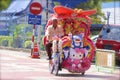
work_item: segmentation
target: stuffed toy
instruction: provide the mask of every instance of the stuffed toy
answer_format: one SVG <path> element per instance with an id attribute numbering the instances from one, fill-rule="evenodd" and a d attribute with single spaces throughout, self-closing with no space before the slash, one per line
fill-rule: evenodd
<path id="1" fill-rule="evenodd" d="M 66 47 L 63 48 L 63 55 L 62 59 L 64 60 L 68 58 L 69 56 L 70 49 L 69 51 L 70 48 L 66 46 Z"/>
<path id="2" fill-rule="evenodd" d="M 77 34 L 79 35 L 73 35 L 72 40 L 72 48 L 75 48 L 73 49 L 78 48 L 83 48 L 83 41 L 82 43 L 83 35 L 81 34 Z"/>
<path id="3" fill-rule="evenodd" d="M 68 61 L 71 65 L 70 66 L 71 71 L 74 72 L 76 69 L 76 71 L 80 69 L 82 66 L 83 59 L 84 57 L 84 53 L 85 53 L 84 49 L 80 48 L 82 49 L 77 48 L 73 49 L 74 48 L 70 48 L 70 52 L 69 56 Z"/>

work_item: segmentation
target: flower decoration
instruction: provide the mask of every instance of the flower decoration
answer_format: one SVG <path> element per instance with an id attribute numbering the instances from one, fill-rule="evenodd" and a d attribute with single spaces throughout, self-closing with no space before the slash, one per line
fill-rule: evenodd
<path id="1" fill-rule="evenodd" d="M 67 22 L 64 28 L 65 30 L 65 34 L 69 34 L 67 33 L 72 32 L 73 29 L 72 24 L 69 24 Z"/>

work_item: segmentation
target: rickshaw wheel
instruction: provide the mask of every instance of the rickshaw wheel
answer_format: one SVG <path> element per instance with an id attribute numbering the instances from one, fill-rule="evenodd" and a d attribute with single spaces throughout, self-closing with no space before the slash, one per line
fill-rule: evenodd
<path id="1" fill-rule="evenodd" d="M 53 73 L 56 77 L 58 74 L 59 68 L 60 64 L 59 66 L 60 62 L 60 58 L 59 53 L 56 53 L 56 57 L 55 55 L 56 59 L 54 59 L 54 63 L 53 70 L 54 68 Z"/>
<path id="2" fill-rule="evenodd" d="M 82 75 L 85 75 L 85 72 L 82 72 Z"/>
<path id="3" fill-rule="evenodd" d="M 58 75 L 58 71 L 59 71 L 58 65 L 54 65 L 54 69 L 53 73 L 56 77 Z"/>

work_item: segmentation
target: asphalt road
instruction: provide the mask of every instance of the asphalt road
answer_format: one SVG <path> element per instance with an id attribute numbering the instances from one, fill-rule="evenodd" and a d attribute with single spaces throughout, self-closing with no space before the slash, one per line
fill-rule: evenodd
<path id="1" fill-rule="evenodd" d="M 1 49 L 0 52 L 0 80 L 120 80 L 120 67 L 116 67 L 115 71 L 113 73 L 105 72 L 104 71 L 98 72 L 95 65 L 91 65 L 91 68 L 87 71 L 86 72 L 84 76 L 81 76 L 81 74 L 73 74 L 67 71 L 66 69 L 62 69 L 62 71 L 59 71 L 59 75 L 57 76 L 54 75 L 49 73 L 48 62 L 48 60 L 46 60 L 46 57 L 42 57 L 39 59 L 32 58 L 30 57 L 30 53 L 26 53 L 21 51 L 13 51 Z"/>

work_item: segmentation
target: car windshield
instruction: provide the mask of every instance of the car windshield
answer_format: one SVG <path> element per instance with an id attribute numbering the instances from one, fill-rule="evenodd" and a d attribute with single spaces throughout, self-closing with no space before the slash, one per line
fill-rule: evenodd
<path id="1" fill-rule="evenodd" d="M 108 40 L 112 40 L 120 42 L 120 26 L 115 27 L 117 26 L 107 26 L 103 27 L 103 28 L 100 33 L 100 38 Z"/>

